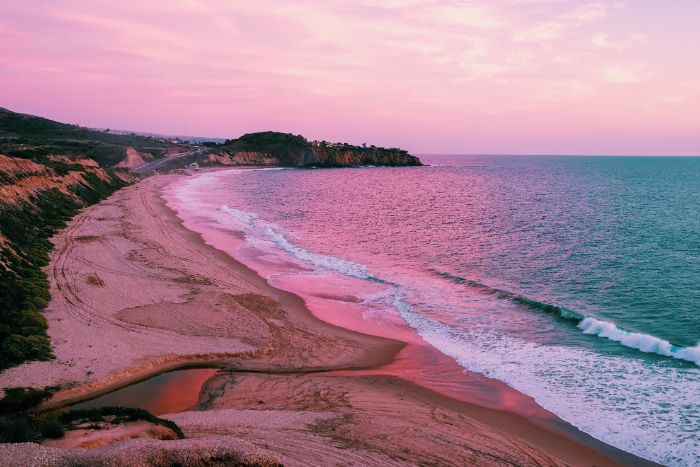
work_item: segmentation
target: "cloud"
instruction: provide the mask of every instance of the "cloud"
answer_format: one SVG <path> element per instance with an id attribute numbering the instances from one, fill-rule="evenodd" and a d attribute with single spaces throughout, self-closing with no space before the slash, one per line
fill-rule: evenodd
<path id="1" fill-rule="evenodd" d="M 539 141 L 547 140 L 545 129 L 564 125 L 575 117 L 577 125 L 598 125 L 596 115 L 616 109 L 639 110 L 641 101 L 659 96 L 659 109 L 679 108 L 679 114 L 700 122 L 699 105 L 690 106 L 676 96 L 692 95 L 693 83 L 676 93 L 674 84 L 700 74 L 700 65 L 692 59 L 698 32 L 679 20 L 693 15 L 690 6 L 668 9 L 583 0 L 320 0 L 233 2 L 222 0 L 151 0 L 134 7 L 133 3 L 79 0 L 5 0 L 0 28 L 0 46 L 3 105 L 38 114 L 53 109 L 53 117 L 75 122 L 87 117 L 101 120 L 82 123 L 100 126 L 162 129 L 171 133 L 187 123 L 188 132 L 229 135 L 272 126 L 321 138 L 352 139 L 369 130 L 384 138 L 412 139 L 414 134 L 441 134 L 451 128 L 444 141 L 481 137 L 461 130 L 489 124 L 511 135 L 540 126 Z M 658 23 L 649 11 L 666 14 L 678 21 Z"/>
<path id="2" fill-rule="evenodd" d="M 575 29 L 585 24 L 605 17 L 610 9 L 616 7 L 603 3 L 589 3 L 565 11 L 561 13 L 555 14 L 550 18 L 544 21 L 536 22 L 516 31 L 513 36 L 514 42 L 549 42 L 558 40 L 566 33 L 572 35 L 575 33 Z"/>
<path id="3" fill-rule="evenodd" d="M 620 64 L 607 66 L 602 69 L 601 74 L 601 79 L 606 82 L 616 84 L 622 84 L 637 83 L 645 81 L 649 76 L 648 66 L 640 61 L 636 63 Z"/>
<path id="4" fill-rule="evenodd" d="M 605 17 L 611 7 L 607 3 L 598 2 L 596 3 L 587 4 L 576 8 L 562 15 L 562 19 L 571 20 L 577 22 L 588 22 Z"/>
<path id="5" fill-rule="evenodd" d="M 454 5 L 439 7 L 435 10 L 435 16 L 438 21 L 449 23 L 454 23 L 472 28 L 488 29 L 491 28 L 500 28 L 507 24 L 486 4 L 465 4 L 463 5 Z"/>
<path id="6" fill-rule="evenodd" d="M 565 24 L 558 22 L 545 22 L 519 31 L 515 33 L 514 38 L 515 42 L 539 42 L 556 40 L 560 37 L 565 29 Z"/>

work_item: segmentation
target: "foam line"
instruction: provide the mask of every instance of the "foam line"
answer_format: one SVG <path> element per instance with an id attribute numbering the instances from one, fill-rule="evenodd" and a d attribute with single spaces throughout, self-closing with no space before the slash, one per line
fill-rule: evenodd
<path id="1" fill-rule="evenodd" d="M 313 253 L 290 242 L 283 233 L 273 226 L 260 219 L 256 214 L 232 208 L 226 205 L 221 205 L 219 211 L 240 221 L 244 226 L 246 234 L 266 240 L 271 242 L 284 251 L 309 264 L 321 269 L 334 272 L 361 279 L 384 283 L 385 281 L 370 273 L 366 266 L 335 256 Z"/>
<path id="2" fill-rule="evenodd" d="M 500 299 L 508 300 L 534 310 L 553 314 L 564 319 L 576 322 L 578 327 L 583 333 L 596 336 L 618 342 L 622 345 L 631 348 L 647 353 L 653 353 L 664 356 L 692 362 L 700 367 L 700 344 L 693 347 L 687 347 L 677 346 L 668 341 L 652 335 L 624 330 L 617 327 L 615 323 L 594 318 L 559 306 L 538 301 L 521 295 L 488 286 L 479 282 L 439 271 L 430 270 L 434 273 L 457 284 L 463 284 L 478 290 L 483 293 L 495 296 Z"/>

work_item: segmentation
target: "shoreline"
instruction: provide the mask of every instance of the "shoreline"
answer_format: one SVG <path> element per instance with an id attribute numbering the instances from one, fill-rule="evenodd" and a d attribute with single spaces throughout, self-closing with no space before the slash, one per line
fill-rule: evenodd
<path id="1" fill-rule="evenodd" d="M 51 334 L 57 350 L 57 362 L 35 362 L 13 369 L 9 381 L 19 381 L 44 369 L 53 368 L 77 356 L 78 371 L 42 375 L 57 382 L 72 382 L 75 386 L 61 391 L 41 408 L 46 409 L 94 397 L 166 371 L 193 366 L 219 366 L 234 371 L 234 377 L 256 387 L 264 387 L 273 379 L 278 386 L 291 385 L 291 381 L 308 380 L 312 386 L 323 384 L 340 393 L 347 387 L 377 399 L 374 409 L 381 407 L 394 387 L 400 387 L 410 407 L 425 404 L 449 412 L 451 417 L 462 420 L 463 426 L 450 425 L 449 436 L 457 437 L 465 431 L 476 437 L 486 431 L 491 442 L 483 441 L 478 452 L 502 451 L 495 445 L 506 437 L 513 451 L 524 455 L 519 460 L 607 465 L 642 460 L 580 433 L 575 437 L 571 431 L 546 429 L 507 408 L 494 409 L 456 399 L 426 388 L 392 374 L 385 374 L 408 344 L 383 337 L 370 336 L 325 322 L 310 312 L 302 298 L 269 285 L 265 279 L 229 255 L 208 244 L 199 233 L 189 230 L 163 197 L 163 190 L 181 176 L 164 175 L 143 180 L 135 186 L 125 188 L 104 202 L 83 211 L 54 240 L 56 247 L 47 271 L 51 279 L 52 302 L 47 309 Z M 85 244 L 75 238 L 85 237 L 85 220 L 114 219 L 99 213 L 122 202 L 123 226 L 140 228 L 139 221 L 153 223 L 141 239 L 127 228 L 114 234 L 115 240 L 124 237 L 141 248 L 123 250 L 135 253 L 126 261 L 121 260 L 120 240 L 99 242 L 104 250 L 112 251 L 117 264 L 110 263 L 100 268 L 102 288 L 109 287 L 110 279 L 141 272 L 156 290 L 160 305 L 152 295 L 128 296 L 137 304 L 107 313 L 98 320 L 83 313 L 60 313 L 76 307 L 70 299 L 58 305 L 56 299 L 81 297 L 56 271 L 56 265 L 66 266 L 66 256 Z M 115 361 L 96 363 L 102 370 L 95 378 L 89 376 L 85 361 L 75 347 L 62 354 L 61 339 L 70 339 L 71 333 L 54 335 L 50 326 L 65 319 L 73 319 L 90 327 L 95 320 L 101 329 L 116 333 L 115 341 L 140 334 L 145 342 L 166 335 L 174 344 L 153 356 L 153 348 Z M 169 416 L 188 432 L 210 434 L 213 425 L 201 421 L 234 410 L 248 412 L 259 407 L 231 392 L 230 383 L 216 376 L 202 387 L 200 406 L 213 393 L 228 404 L 212 410 L 183 412 Z M 208 317 L 227 327 L 225 335 L 214 338 L 206 334 L 206 326 L 193 332 L 171 318 L 173 311 L 189 325 L 203 325 Z M 243 329 L 238 319 L 233 321 L 216 313 L 202 317 L 203 310 L 212 307 L 243 312 L 249 328 Z M 271 390 L 265 394 L 277 410 L 293 410 L 298 401 L 287 400 L 284 393 Z M 404 429 L 415 423 L 409 413 L 397 421 Z M 313 417 L 297 407 L 302 421 L 299 430 Z M 416 447 L 415 460 L 431 445 Z M 8 374 L 0 374 L 0 386 L 8 386 Z M 365 440 L 351 448 L 360 451 L 367 449 Z M 190 344 L 189 352 L 183 352 L 178 344 Z M 219 293 L 219 297 L 205 297 L 207 292 Z M 163 251 L 172 262 L 164 265 Z M 435 428 L 445 429 L 441 423 L 433 422 Z M 373 409 L 370 403 L 364 410 L 369 414 Z M 297 435 L 308 441 L 309 433 Z M 377 394 L 369 386 L 382 388 Z M 310 411 L 327 415 L 327 410 Z M 209 352 L 195 352 L 204 346 Z M 349 404 L 358 413 L 363 411 Z M 108 297 L 97 294 L 102 301 Z"/>

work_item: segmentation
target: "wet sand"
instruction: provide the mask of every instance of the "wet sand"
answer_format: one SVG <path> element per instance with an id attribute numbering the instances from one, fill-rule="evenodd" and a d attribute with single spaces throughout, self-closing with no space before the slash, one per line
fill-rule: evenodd
<path id="1" fill-rule="evenodd" d="M 225 369 L 203 384 L 199 402 L 188 411 L 164 416 L 175 421 L 190 439 L 237 439 L 244 445 L 272 452 L 280 461 L 290 465 L 326 463 L 394 464 L 399 463 L 557 465 L 614 465 L 641 461 L 581 434 L 531 402 L 523 405 L 528 398 L 498 382 L 464 374 L 464 386 L 438 391 L 420 378 L 422 366 L 438 357 L 400 339 L 367 334 L 328 323 L 311 314 L 300 297 L 275 288 L 251 270 L 203 241 L 200 235 L 185 228 L 161 196 L 163 189 L 182 175 L 164 175 L 146 179 L 81 212 L 54 241 L 56 246 L 48 269 L 52 299 L 46 312 L 56 360 L 22 365 L 0 374 L 0 387 L 61 385 L 62 390 L 47 404 L 47 408 L 83 400 L 168 370 L 206 363 Z M 530 416 L 523 407 L 533 407 L 538 416 Z M 518 399 L 515 410 L 503 401 Z M 486 404 L 490 391 L 500 396 Z M 457 365 L 447 369 L 454 378 Z M 437 362 L 449 367 L 449 358 Z"/>

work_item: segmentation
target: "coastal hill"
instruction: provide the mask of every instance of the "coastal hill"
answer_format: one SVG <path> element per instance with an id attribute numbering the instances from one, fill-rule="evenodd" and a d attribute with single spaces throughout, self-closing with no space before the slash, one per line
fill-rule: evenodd
<path id="1" fill-rule="evenodd" d="M 156 159 L 183 152 L 191 147 L 163 138 L 148 137 L 134 134 L 114 134 L 107 130 L 95 130 L 74 125 L 62 123 L 40 117 L 12 112 L 6 109 L 0 108 L 0 154 L 42 162 L 46 161 L 49 155 L 58 155 L 92 159 L 103 167 L 130 168 L 128 164 L 131 159 L 132 165 L 139 165 L 149 160 Z"/>
<path id="2" fill-rule="evenodd" d="M 66 124 L 35 116 L 17 113 L 0 107 L 0 154 L 45 163 L 49 156 L 61 155 L 70 158 L 90 158 L 103 168 L 126 169 L 147 173 L 153 171 L 146 165 L 150 162 L 160 171 L 185 167 L 194 161 L 203 166 L 265 165 L 301 167 L 396 166 L 422 166 L 420 159 L 402 149 L 307 140 L 304 136 L 270 131 L 251 133 L 220 143 L 212 141 L 201 143 L 206 151 L 196 151 L 197 145 L 170 137 L 91 129 L 76 125 Z"/>
<path id="3" fill-rule="evenodd" d="M 264 165 L 332 167 L 372 165 L 391 166 L 415 166 L 422 165 L 418 158 L 399 148 L 384 148 L 364 145 L 358 146 L 345 143 L 311 142 L 302 136 L 269 131 L 246 134 L 237 139 L 227 140 L 224 144 L 210 145 L 215 151 L 209 158 L 210 161 L 217 161 L 222 164 L 254 162 Z"/>

